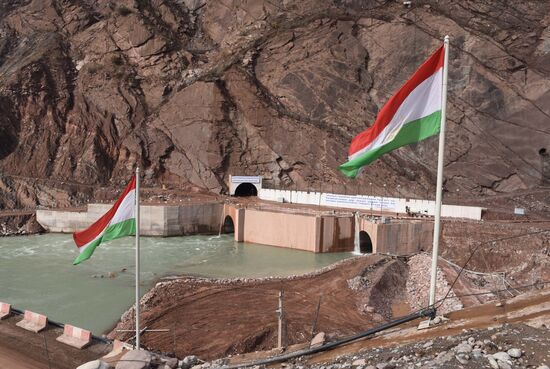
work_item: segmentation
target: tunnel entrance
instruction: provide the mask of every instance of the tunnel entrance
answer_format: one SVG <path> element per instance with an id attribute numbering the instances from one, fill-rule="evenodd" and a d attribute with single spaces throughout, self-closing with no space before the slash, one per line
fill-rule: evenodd
<path id="1" fill-rule="evenodd" d="M 362 254 L 367 253 L 369 254 L 373 252 L 373 247 L 371 239 L 367 232 L 363 231 L 359 231 L 359 237 L 360 251 Z"/>
<path id="2" fill-rule="evenodd" d="M 243 183 L 239 184 L 235 190 L 235 196 L 243 197 L 252 196 L 257 196 L 258 194 L 257 189 L 253 184 L 244 182 L 246 183 Z"/>
<path id="3" fill-rule="evenodd" d="M 229 233 L 234 233 L 234 223 L 231 217 L 232 216 L 227 215 L 224 220 L 224 222 L 222 226 L 222 233 L 226 234 Z"/>

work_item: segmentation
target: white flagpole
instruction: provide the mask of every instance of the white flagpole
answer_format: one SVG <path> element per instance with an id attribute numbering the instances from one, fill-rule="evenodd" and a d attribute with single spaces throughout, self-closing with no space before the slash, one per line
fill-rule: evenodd
<path id="1" fill-rule="evenodd" d="M 433 239 L 432 261 L 431 278 L 431 282 L 429 296 L 429 306 L 433 306 L 435 302 L 436 291 L 437 271 L 438 252 L 440 233 L 440 223 L 442 196 L 443 177 L 445 134 L 446 112 L 447 90 L 448 64 L 449 40 L 449 36 L 445 36 L 444 41 L 444 62 L 443 71 L 442 94 L 442 103 L 438 155 L 437 180 L 436 194 L 435 215 Z"/>
<path id="2" fill-rule="evenodd" d="M 136 350 L 140 350 L 140 241 L 140 199 L 139 195 L 140 185 L 140 171 L 138 166 L 135 173 L 136 178 L 135 201 L 136 199 L 135 215 L 135 259 L 135 297 L 136 301 L 135 314 L 135 326 L 136 334 L 135 332 L 136 339 L 135 344 Z"/>

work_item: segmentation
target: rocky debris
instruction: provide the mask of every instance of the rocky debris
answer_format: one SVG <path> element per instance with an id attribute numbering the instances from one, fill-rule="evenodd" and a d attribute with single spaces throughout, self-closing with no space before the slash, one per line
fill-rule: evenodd
<path id="1" fill-rule="evenodd" d="M 0 236 L 26 235 L 40 233 L 44 232 L 44 230 L 36 220 L 36 216 L 34 213 L 30 213 L 22 215 L 2 215 L 0 212 Z"/>
<path id="2" fill-rule="evenodd" d="M 118 362 L 115 368 L 116 369 L 188 369 L 199 363 L 204 363 L 195 356 L 188 356 L 179 362 L 177 358 L 163 356 L 143 349 L 141 350 L 133 350 L 126 353 Z"/>
<path id="3" fill-rule="evenodd" d="M 427 306 L 430 285 L 431 271 L 431 257 L 425 254 L 419 254 L 411 257 L 408 262 L 409 271 L 406 286 L 407 299 L 412 309 L 416 310 Z M 461 309 L 463 306 L 458 298 L 456 300 L 454 291 L 450 291 L 448 297 L 438 309 L 438 313 L 444 314 L 452 311 Z M 446 278 L 444 273 L 438 267 L 437 276 L 436 301 L 443 299 L 447 293 L 450 287 L 449 283 Z"/>
<path id="4" fill-rule="evenodd" d="M 188 369 L 194 366 L 199 365 L 205 363 L 196 356 L 192 355 L 191 356 L 187 356 L 179 363 L 179 367 L 183 369 Z"/>
<path id="5" fill-rule="evenodd" d="M 543 368 L 546 361 L 550 359 L 547 348 L 550 341 L 550 335 L 546 329 L 537 329 L 525 326 L 502 325 L 498 328 L 478 331 L 466 330 L 461 335 L 438 338 L 429 341 L 384 348 L 371 348 L 353 354 L 335 357 L 335 361 L 331 361 L 309 365 L 307 359 L 300 359 L 285 364 L 286 368 L 341 369 L 350 368 L 361 369 L 374 368 L 401 368 L 405 369 L 426 368 L 473 368 L 490 367 L 497 369 L 524 367 Z"/>

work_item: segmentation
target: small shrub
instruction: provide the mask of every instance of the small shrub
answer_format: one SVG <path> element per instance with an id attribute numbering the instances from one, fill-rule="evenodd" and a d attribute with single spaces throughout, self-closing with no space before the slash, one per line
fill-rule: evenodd
<path id="1" fill-rule="evenodd" d="M 122 5 L 117 8 L 117 10 L 118 14 L 122 16 L 127 16 L 132 13 L 132 10 L 129 8 L 123 5 Z"/>
<path id="2" fill-rule="evenodd" d="M 93 62 L 91 63 L 86 64 L 86 68 L 89 74 L 95 74 L 103 68 L 102 64 L 94 63 Z"/>
<path id="3" fill-rule="evenodd" d="M 117 66 L 120 66 L 124 64 L 124 60 L 121 55 L 113 55 L 111 59 L 112 63 Z"/>

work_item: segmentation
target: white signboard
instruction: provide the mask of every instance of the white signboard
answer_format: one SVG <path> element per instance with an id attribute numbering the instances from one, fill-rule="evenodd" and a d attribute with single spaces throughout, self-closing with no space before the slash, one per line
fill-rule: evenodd
<path id="1" fill-rule="evenodd" d="M 392 198 L 388 198 L 372 196 L 355 196 L 351 195 L 331 194 L 327 193 L 324 198 L 325 204 L 330 206 L 347 207 L 367 209 L 377 209 L 394 210 L 396 207 L 396 199 Z"/>
<path id="2" fill-rule="evenodd" d="M 234 183 L 246 183 L 257 184 L 261 183 L 261 178 L 263 177 L 257 176 L 231 176 L 231 182 Z"/>

